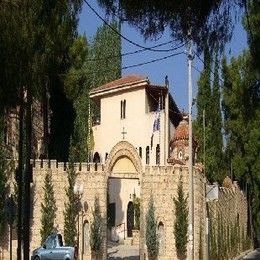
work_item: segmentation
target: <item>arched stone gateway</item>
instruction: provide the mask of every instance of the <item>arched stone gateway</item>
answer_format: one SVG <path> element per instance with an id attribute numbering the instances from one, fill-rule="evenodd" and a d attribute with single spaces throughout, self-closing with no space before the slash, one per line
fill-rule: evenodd
<path id="1" fill-rule="evenodd" d="M 142 164 L 139 156 L 134 146 L 129 143 L 129 142 L 125 141 L 121 141 L 114 146 L 108 156 L 107 159 L 105 166 L 105 172 L 107 172 L 109 176 L 112 176 L 114 172 L 115 173 L 119 172 L 124 173 L 129 169 L 132 173 L 136 173 L 141 174 L 142 172 Z M 121 166 L 122 164 L 129 167 L 126 168 L 122 168 Z M 117 166 L 121 167 L 118 169 Z"/>
<path id="2" fill-rule="evenodd" d="M 107 158 L 105 167 L 105 171 L 107 178 L 107 185 L 108 203 L 107 207 L 108 233 L 108 241 L 121 241 L 129 248 L 133 243 L 132 230 L 134 230 L 135 223 L 134 198 L 139 197 L 140 199 L 140 184 L 142 173 L 142 165 L 141 160 L 134 146 L 126 141 L 121 141 L 114 146 Z M 110 245 L 107 250 L 110 250 Z"/>

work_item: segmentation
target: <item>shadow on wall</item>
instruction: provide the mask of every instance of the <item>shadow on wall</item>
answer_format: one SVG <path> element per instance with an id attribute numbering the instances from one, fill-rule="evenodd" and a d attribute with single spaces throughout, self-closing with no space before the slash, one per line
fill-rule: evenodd
<path id="1" fill-rule="evenodd" d="M 110 178 L 109 180 L 108 178 L 108 183 L 107 212 L 107 217 L 108 217 L 107 221 L 108 225 L 109 233 L 108 239 L 114 241 L 118 241 L 124 239 L 124 231 L 126 228 L 126 223 L 124 223 L 124 212 L 122 206 L 123 205 L 122 200 L 120 196 L 120 192 L 122 187 L 121 180 L 119 179 L 114 178 Z"/>

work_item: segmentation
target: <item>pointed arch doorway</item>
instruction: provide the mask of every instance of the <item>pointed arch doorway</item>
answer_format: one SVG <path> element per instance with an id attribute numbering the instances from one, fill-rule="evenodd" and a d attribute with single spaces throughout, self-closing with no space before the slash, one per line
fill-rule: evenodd
<path id="1" fill-rule="evenodd" d="M 107 174 L 108 188 L 107 192 L 108 196 L 107 205 L 107 223 L 109 223 L 108 230 L 109 237 L 108 235 L 108 252 L 115 252 L 111 248 L 111 242 L 112 244 L 116 241 L 128 246 L 131 253 L 134 247 L 135 249 L 135 257 L 139 256 L 139 242 L 134 245 L 133 242 L 133 237 L 134 221 L 135 221 L 133 200 L 134 196 L 140 197 L 140 185 L 142 173 L 142 166 L 140 158 L 136 150 L 129 142 L 121 141 L 113 148 L 108 156 L 105 167 Z M 110 256 L 116 257 L 118 256 L 114 254 Z M 128 252 L 120 252 L 124 254 Z"/>

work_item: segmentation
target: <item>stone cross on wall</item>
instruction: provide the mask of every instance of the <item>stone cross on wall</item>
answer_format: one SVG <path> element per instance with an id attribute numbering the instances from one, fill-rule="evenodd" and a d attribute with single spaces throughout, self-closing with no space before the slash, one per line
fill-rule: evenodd
<path id="1" fill-rule="evenodd" d="M 121 133 L 124 141 L 125 137 L 125 135 L 128 133 L 125 131 L 125 127 L 123 127 L 123 131 Z"/>

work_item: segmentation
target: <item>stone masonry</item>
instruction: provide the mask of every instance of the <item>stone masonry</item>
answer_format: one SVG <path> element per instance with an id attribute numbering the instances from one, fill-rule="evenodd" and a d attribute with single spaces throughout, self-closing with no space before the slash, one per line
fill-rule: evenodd
<path id="1" fill-rule="evenodd" d="M 177 194 L 177 188 L 181 175 L 185 193 L 188 194 L 188 167 L 176 164 L 171 166 L 147 166 L 143 168 L 135 148 L 126 141 L 120 141 L 112 150 L 108 157 L 105 165 L 99 164 L 75 163 L 75 169 L 77 176 L 76 183 L 83 183 L 84 187 L 84 191 L 81 201 L 84 210 L 80 212 L 79 235 L 79 256 L 81 256 L 82 251 L 82 232 L 83 228 L 82 224 L 86 222 L 91 223 L 95 196 L 99 197 L 100 204 L 103 221 L 103 260 L 107 259 L 107 188 L 109 178 L 114 178 L 139 179 L 141 188 L 140 195 L 141 204 L 140 207 L 141 213 L 140 220 L 141 224 L 140 229 L 140 259 L 147 259 L 147 253 L 145 243 L 145 217 L 150 197 L 153 196 L 157 223 L 160 227 L 164 242 L 161 246 L 158 260 L 168 260 L 177 259 L 175 247 L 174 229 L 175 213 L 173 199 Z M 62 235 L 64 228 L 64 204 L 66 200 L 67 175 L 65 163 L 58 163 L 54 160 L 35 160 L 33 163 L 33 183 L 31 184 L 32 194 L 31 244 L 30 245 L 31 251 L 39 246 L 41 241 L 40 233 L 41 225 L 41 205 L 44 195 L 43 190 L 45 174 L 51 170 L 55 194 L 56 204 L 58 208 L 55 223 L 55 227 Z M 194 249 L 195 259 L 200 259 L 200 246 L 204 251 L 205 239 L 205 185 L 206 181 L 203 172 L 200 167 L 195 165 L 193 170 L 194 176 Z M 247 205 L 245 197 L 235 183 L 231 189 L 225 188 L 220 188 L 220 192 L 219 201 L 211 204 L 209 209 L 213 212 L 218 212 L 231 221 L 239 214 L 239 222 L 246 227 L 247 219 Z M 113 166 L 121 157 L 126 157 L 132 161 L 136 168 L 136 173 L 113 173 Z M 9 250 L 8 235 L 4 238 L 5 243 L 0 244 L 0 259 L 9 259 Z M 83 259 L 91 259 L 89 246 L 88 249 L 84 250 Z M 13 259 L 15 259 L 16 247 L 16 242 L 14 239 L 13 244 Z"/>

